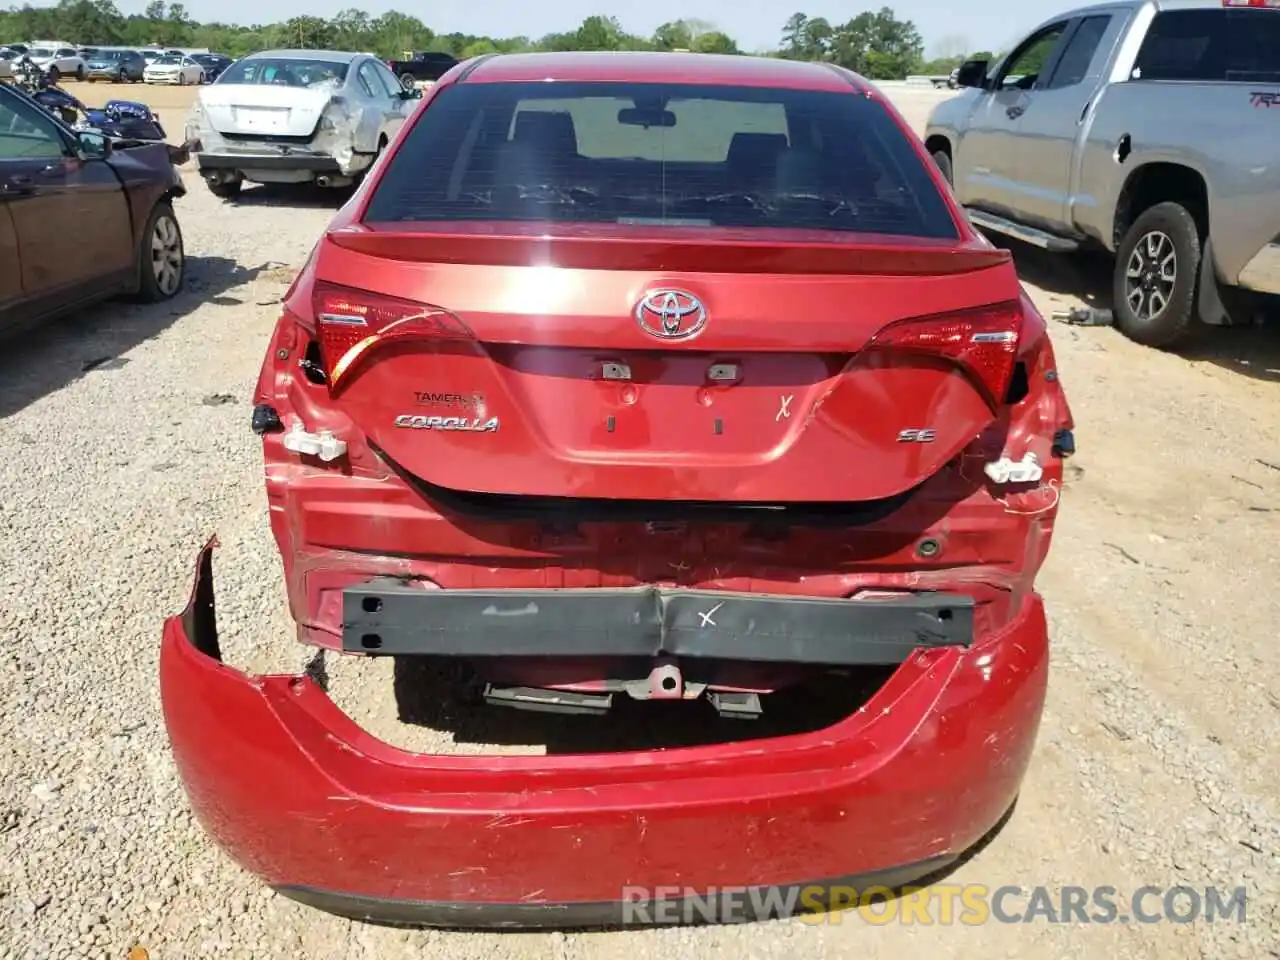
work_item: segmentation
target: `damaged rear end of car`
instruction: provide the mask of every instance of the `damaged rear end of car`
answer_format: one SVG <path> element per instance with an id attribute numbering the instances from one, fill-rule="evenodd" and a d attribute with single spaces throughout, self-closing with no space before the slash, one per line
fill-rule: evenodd
<path id="1" fill-rule="evenodd" d="M 290 896 L 355 916 L 468 925 L 609 922 L 625 887 L 647 885 L 779 887 L 817 880 L 904 881 L 939 868 L 982 836 L 1013 802 L 1035 739 L 1047 673 L 1047 631 L 1034 580 L 1049 548 L 1072 426 L 1044 323 L 1021 290 L 1010 257 L 973 232 L 897 113 L 849 73 L 802 65 L 682 66 L 706 74 L 675 81 L 644 59 L 556 58 L 549 83 L 520 57 L 498 57 L 447 77 L 317 244 L 286 298 L 256 387 L 254 428 L 263 440 L 270 516 L 301 641 L 337 652 L 464 665 L 492 705 L 589 714 L 617 710 L 622 701 L 681 701 L 691 720 L 720 717 L 737 731 L 696 746 L 540 757 L 413 755 L 361 732 L 309 678 L 250 677 L 221 662 L 213 613 L 212 545 L 202 554 L 189 610 L 168 622 L 161 671 L 171 738 L 197 813 L 234 856 Z M 820 683 L 848 693 L 844 713 L 781 734 L 741 723 Z M 289 841 L 305 820 L 310 841 Z"/>

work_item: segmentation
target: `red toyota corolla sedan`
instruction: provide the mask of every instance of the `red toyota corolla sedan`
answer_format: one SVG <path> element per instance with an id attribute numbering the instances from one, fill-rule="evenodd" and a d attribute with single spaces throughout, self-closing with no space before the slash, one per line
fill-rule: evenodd
<path id="1" fill-rule="evenodd" d="M 867 81 L 830 65 L 687 54 L 573 53 L 481 57 L 457 66 L 434 88 L 318 242 L 287 297 L 258 381 L 253 429 L 262 437 L 271 515 L 301 641 L 349 654 L 444 658 L 470 666 L 492 705 L 602 712 L 624 700 L 686 700 L 681 709 L 750 718 L 820 675 L 866 693 L 838 721 L 793 733 L 667 749 L 543 756 L 416 756 L 363 733 L 309 677 L 249 676 L 220 661 L 209 545 L 200 556 L 189 608 L 165 624 L 160 673 L 168 732 L 191 802 L 205 829 L 241 863 L 284 894 L 349 916 L 470 926 L 611 923 L 628 886 L 789 887 L 811 881 L 901 883 L 943 867 L 997 824 L 1018 793 L 1041 718 L 1048 664 L 1045 614 L 1033 581 L 1048 551 L 1073 425 L 1044 323 L 1021 289 L 1011 259 L 975 232 L 904 120 Z"/>

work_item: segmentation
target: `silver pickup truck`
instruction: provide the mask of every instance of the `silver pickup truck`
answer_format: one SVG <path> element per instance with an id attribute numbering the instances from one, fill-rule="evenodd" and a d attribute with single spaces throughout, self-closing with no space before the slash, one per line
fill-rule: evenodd
<path id="1" fill-rule="evenodd" d="M 1133 0 L 1080 8 L 1044 22 L 996 63 L 966 61 L 956 78 L 964 92 L 936 106 L 926 126 L 925 144 L 975 225 L 1055 252 L 1100 249 L 1112 256 L 1115 323 L 1129 338 L 1164 349 L 1184 343 L 1200 324 L 1221 325 L 1252 321 L 1259 294 L 1280 294 L 1280 0 Z"/>

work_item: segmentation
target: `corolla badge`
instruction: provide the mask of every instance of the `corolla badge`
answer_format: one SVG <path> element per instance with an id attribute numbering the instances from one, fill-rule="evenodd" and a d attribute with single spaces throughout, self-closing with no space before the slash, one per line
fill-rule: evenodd
<path id="1" fill-rule="evenodd" d="M 707 311 L 699 299 L 684 291 L 672 289 L 661 289 L 648 292 L 636 306 L 635 317 L 639 325 L 646 333 L 663 340 L 681 340 L 688 339 L 698 334 L 707 323 Z"/>

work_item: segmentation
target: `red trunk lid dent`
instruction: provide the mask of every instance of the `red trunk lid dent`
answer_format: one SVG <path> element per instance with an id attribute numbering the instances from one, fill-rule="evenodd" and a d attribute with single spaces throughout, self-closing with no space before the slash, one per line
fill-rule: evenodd
<path id="1" fill-rule="evenodd" d="M 452 257 L 483 262 L 421 262 L 446 248 L 443 237 L 404 235 L 396 255 L 389 237 L 339 231 L 328 236 L 286 307 L 316 335 L 334 402 L 368 439 L 404 469 L 438 486 L 474 492 L 551 496 L 758 501 L 878 500 L 912 488 L 938 470 L 993 422 L 1014 366 L 1022 315 L 1014 269 L 1005 254 L 926 242 L 871 246 L 863 256 L 876 273 L 857 271 L 860 250 L 847 243 L 821 253 L 843 259 L 846 274 L 777 272 L 761 243 L 739 261 L 737 272 L 656 271 L 627 265 L 653 261 L 651 241 L 603 242 L 578 256 L 621 264 L 615 269 L 490 265 L 489 260 L 539 262 L 540 239 L 467 236 L 452 248 Z M 785 246 L 778 258 L 796 266 Z M 678 245 L 667 258 L 679 266 Z M 703 244 L 694 256 L 715 255 Z"/>

